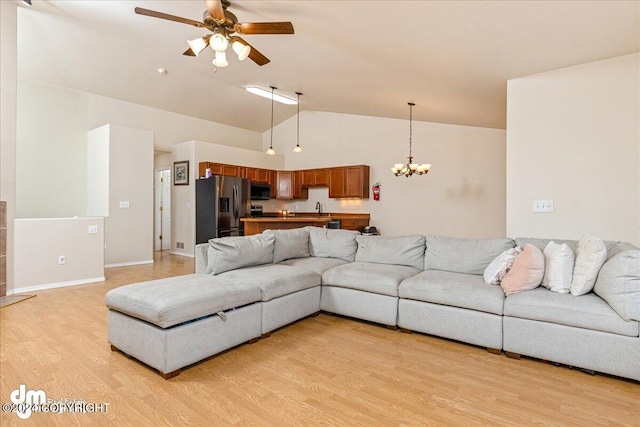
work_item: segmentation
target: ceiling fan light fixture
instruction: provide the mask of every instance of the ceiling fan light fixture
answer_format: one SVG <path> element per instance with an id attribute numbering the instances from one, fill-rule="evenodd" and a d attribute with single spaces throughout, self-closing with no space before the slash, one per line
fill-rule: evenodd
<path id="1" fill-rule="evenodd" d="M 259 87 L 255 87 L 251 86 L 252 87 L 246 87 L 247 91 L 254 94 L 268 99 L 272 99 L 278 102 L 289 105 L 297 105 L 297 100 L 293 99 L 277 94 L 271 92 L 273 91 L 266 90 Z"/>
<path id="2" fill-rule="evenodd" d="M 212 35 L 209 41 L 209 43 L 212 49 L 217 52 L 225 52 L 229 45 L 229 41 L 227 39 L 223 34 L 217 33 L 213 35 Z"/>
<path id="3" fill-rule="evenodd" d="M 187 42 L 190 48 L 196 56 L 206 48 L 208 44 L 208 40 L 207 40 L 203 37 L 192 40 L 188 40 Z"/>
<path id="4" fill-rule="evenodd" d="M 251 51 L 251 47 L 247 44 L 245 44 L 238 40 L 238 38 L 234 37 L 231 42 L 232 48 L 237 55 L 239 60 L 242 61 L 246 59 L 249 55 Z"/>
<path id="5" fill-rule="evenodd" d="M 227 67 L 230 63 L 227 61 L 225 52 L 216 52 L 215 55 L 214 59 L 212 62 L 214 66 L 221 68 Z"/>

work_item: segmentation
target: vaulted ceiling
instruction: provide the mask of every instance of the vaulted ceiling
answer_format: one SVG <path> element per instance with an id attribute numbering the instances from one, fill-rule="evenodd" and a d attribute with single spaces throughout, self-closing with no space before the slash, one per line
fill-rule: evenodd
<path id="1" fill-rule="evenodd" d="M 294 97 L 296 91 L 303 92 L 300 109 L 397 118 L 407 118 L 409 101 L 415 102 L 414 120 L 497 128 L 506 127 L 506 92 L 509 79 L 640 51 L 640 1 L 232 1 L 230 9 L 243 22 L 292 21 L 295 35 L 248 35 L 244 38 L 272 61 L 261 68 L 249 60 L 239 62 L 233 53 L 228 54 L 230 65 L 214 72 L 212 50 L 195 57 L 182 56 L 188 41 L 209 32 L 193 26 L 134 14 L 134 8 L 138 6 L 201 21 L 205 8 L 203 0 L 175 1 L 72 1 L 32 0 L 32 7 L 21 5 L 18 17 L 18 73 L 21 78 L 53 84 L 261 132 L 270 127 L 270 101 L 245 92 L 245 86 L 278 86 L 278 92 Z M 297 113 L 296 106 L 275 105 L 277 123 Z M 168 71 L 165 76 L 156 72 L 160 66 Z"/>

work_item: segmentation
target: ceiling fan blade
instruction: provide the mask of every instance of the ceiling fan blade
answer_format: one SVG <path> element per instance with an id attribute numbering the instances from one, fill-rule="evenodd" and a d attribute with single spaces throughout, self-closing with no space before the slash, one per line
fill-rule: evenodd
<path id="1" fill-rule="evenodd" d="M 152 10 L 136 7 L 134 13 L 138 14 L 158 18 L 172 21 L 186 24 L 196 26 L 194 27 L 204 28 L 205 26 L 203 23 L 193 20 Z"/>
<path id="2" fill-rule="evenodd" d="M 225 16 L 224 11 L 221 0 L 205 0 L 206 7 L 209 14 L 216 22 L 225 22 Z"/>
<path id="3" fill-rule="evenodd" d="M 261 66 L 265 65 L 271 61 L 254 47 L 248 43 L 247 43 L 251 48 L 251 50 L 248 57 L 250 59 L 258 65 Z"/>
<path id="4" fill-rule="evenodd" d="M 237 23 L 234 28 L 236 32 L 243 34 L 294 34 L 293 24 L 290 22 L 266 22 L 262 23 Z"/>
<path id="5" fill-rule="evenodd" d="M 193 51 L 191 48 L 188 48 L 183 54 L 183 55 L 188 56 L 193 56 L 193 57 L 197 56 Z"/>

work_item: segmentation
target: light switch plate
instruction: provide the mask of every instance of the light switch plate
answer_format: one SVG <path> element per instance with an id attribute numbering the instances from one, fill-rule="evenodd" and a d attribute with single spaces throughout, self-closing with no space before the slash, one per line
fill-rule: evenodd
<path id="1" fill-rule="evenodd" d="M 98 226 L 96 225 L 89 225 L 88 228 L 88 233 L 91 234 L 98 234 Z"/>
<path id="2" fill-rule="evenodd" d="M 119 203 L 119 207 L 122 208 L 129 208 L 130 206 L 130 202 L 128 201 L 120 201 Z"/>
<path id="3" fill-rule="evenodd" d="M 554 207 L 553 200 L 537 200 L 533 202 L 533 212 L 536 213 L 551 213 L 554 211 Z"/>

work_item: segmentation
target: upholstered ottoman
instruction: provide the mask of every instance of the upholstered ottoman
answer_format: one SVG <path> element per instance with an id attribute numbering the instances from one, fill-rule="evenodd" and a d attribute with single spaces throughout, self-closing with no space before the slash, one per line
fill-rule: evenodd
<path id="1" fill-rule="evenodd" d="M 187 275 L 133 284 L 110 290 L 104 298 L 109 311 L 108 318 L 109 323 L 108 337 L 112 350 L 119 350 L 158 370 L 165 379 L 178 375 L 181 368 L 248 341 L 254 342 L 261 334 L 261 291 L 258 287 L 219 277 L 203 274 Z"/>

